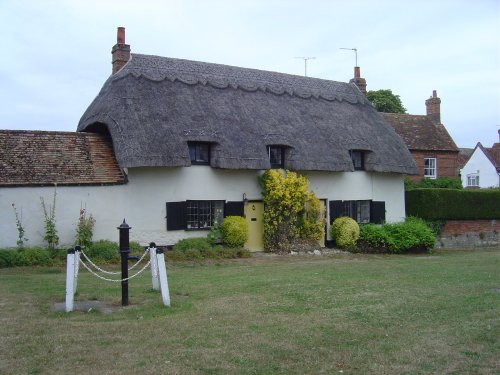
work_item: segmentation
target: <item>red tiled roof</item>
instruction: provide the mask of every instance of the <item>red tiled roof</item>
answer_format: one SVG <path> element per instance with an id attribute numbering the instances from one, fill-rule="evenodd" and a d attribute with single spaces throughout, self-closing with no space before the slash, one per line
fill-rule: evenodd
<path id="1" fill-rule="evenodd" d="M 0 130 L 0 186 L 24 186 L 65 185 L 96 185 L 123 184 L 127 182 L 126 176 L 117 163 L 109 137 L 100 134 L 68 132 Z"/>
<path id="2" fill-rule="evenodd" d="M 457 165 L 459 169 L 463 168 L 471 156 L 474 150 L 473 148 L 459 148 L 459 152 L 457 160 Z"/>
<path id="3" fill-rule="evenodd" d="M 406 143 L 409 150 L 422 150 L 445 151 L 460 151 L 443 125 L 434 123 L 425 115 L 395 114 L 397 113 L 381 113 L 384 117 Z"/>
<path id="4" fill-rule="evenodd" d="M 484 151 L 485 149 L 487 155 L 495 167 L 498 172 L 500 172 L 500 143 L 494 143 L 492 147 L 490 148 L 484 148 Z"/>

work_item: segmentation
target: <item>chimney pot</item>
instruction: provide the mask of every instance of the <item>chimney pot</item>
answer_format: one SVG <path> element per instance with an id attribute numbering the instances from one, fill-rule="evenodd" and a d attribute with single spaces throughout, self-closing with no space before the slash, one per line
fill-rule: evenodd
<path id="1" fill-rule="evenodd" d="M 117 32 L 117 44 L 125 44 L 125 27 L 118 27 Z"/>
<path id="2" fill-rule="evenodd" d="M 125 27 L 118 27 L 117 32 L 117 43 L 112 48 L 112 74 L 117 73 L 130 59 L 130 45 L 125 44 Z"/>
<path id="3" fill-rule="evenodd" d="M 436 90 L 433 90 L 433 93 L 431 97 L 425 101 L 427 116 L 431 121 L 437 124 L 441 124 L 440 111 L 441 98 L 437 97 L 437 93 Z"/>
<path id="4" fill-rule="evenodd" d="M 367 91 L 366 90 L 366 80 L 360 76 L 360 67 L 356 67 L 358 66 L 354 67 L 354 78 L 353 78 L 348 82 L 350 83 L 354 83 L 363 94 L 366 95 Z"/>

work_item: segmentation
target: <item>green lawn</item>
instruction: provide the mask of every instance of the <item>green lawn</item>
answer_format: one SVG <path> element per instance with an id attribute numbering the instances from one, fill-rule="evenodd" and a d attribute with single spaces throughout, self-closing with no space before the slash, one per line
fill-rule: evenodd
<path id="1" fill-rule="evenodd" d="M 81 269 L 77 301 L 96 299 L 115 306 L 112 313 L 86 312 L 58 313 L 53 311 L 54 304 L 65 300 L 65 268 L 21 268 L 0 270 L 0 374 L 345 374 L 500 374 L 500 248 L 470 251 L 438 252 L 432 255 L 340 255 L 328 257 L 263 257 L 206 264 L 168 264 L 172 308 L 162 307 L 160 294 L 150 291 L 150 272 L 130 281 L 130 307 L 120 308 L 120 284 L 100 281 Z"/>

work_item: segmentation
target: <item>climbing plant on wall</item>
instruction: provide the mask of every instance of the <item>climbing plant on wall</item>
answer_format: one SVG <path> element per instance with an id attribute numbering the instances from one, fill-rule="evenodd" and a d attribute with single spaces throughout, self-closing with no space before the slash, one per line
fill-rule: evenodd
<path id="1" fill-rule="evenodd" d="M 320 202 L 313 192 L 309 191 L 309 184 L 307 178 L 294 172 L 277 169 L 266 170 L 260 181 L 264 205 L 264 247 L 266 251 L 279 252 L 287 252 L 291 244 L 298 238 L 316 240 L 320 239 L 323 234 L 324 220 L 320 214 Z"/>

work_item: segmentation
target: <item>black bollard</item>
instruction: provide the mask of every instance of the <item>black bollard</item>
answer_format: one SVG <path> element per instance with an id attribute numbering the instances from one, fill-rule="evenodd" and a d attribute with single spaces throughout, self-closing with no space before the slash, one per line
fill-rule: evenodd
<path id="1" fill-rule="evenodd" d="M 128 278 L 128 262 L 130 250 L 129 245 L 129 232 L 131 228 L 125 221 L 125 218 L 122 224 L 117 228 L 119 231 L 119 249 L 121 257 L 121 265 L 122 283 L 121 281 L 122 291 L 122 306 L 128 306 L 128 280 L 123 280 Z"/>

